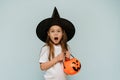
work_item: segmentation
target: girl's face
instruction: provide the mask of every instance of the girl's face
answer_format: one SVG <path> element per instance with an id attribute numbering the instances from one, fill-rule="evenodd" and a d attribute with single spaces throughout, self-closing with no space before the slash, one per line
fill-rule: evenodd
<path id="1" fill-rule="evenodd" d="M 53 43 L 56 45 L 60 43 L 61 40 L 63 35 L 62 28 L 61 27 L 57 25 L 52 25 L 54 26 L 51 26 L 48 32 L 48 35 Z"/>

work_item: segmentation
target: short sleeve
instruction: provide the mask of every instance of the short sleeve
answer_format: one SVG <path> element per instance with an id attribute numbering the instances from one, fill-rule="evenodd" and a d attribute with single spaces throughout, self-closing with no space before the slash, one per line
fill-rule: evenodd
<path id="1" fill-rule="evenodd" d="M 48 61 L 49 51 L 49 47 L 47 46 L 43 46 L 45 47 L 42 47 L 40 54 L 40 56 L 39 63 L 43 63 Z"/>

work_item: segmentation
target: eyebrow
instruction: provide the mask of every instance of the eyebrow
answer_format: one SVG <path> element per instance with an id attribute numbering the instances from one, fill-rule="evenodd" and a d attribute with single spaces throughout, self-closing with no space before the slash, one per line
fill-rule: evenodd
<path id="1" fill-rule="evenodd" d="M 62 32 L 62 29 L 49 29 L 52 30 L 61 30 Z"/>

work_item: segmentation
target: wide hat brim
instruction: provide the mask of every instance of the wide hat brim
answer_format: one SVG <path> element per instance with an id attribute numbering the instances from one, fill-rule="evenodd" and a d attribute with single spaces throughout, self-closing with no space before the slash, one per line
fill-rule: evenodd
<path id="1" fill-rule="evenodd" d="M 58 17 L 60 18 L 48 18 L 44 20 L 39 23 L 36 29 L 36 33 L 39 39 L 43 41 L 44 42 L 46 42 L 47 36 L 47 32 L 50 27 L 54 25 L 58 25 L 59 26 L 63 29 L 64 29 L 67 35 L 67 41 L 71 40 L 73 37 L 75 33 L 75 29 L 73 24 L 71 24 L 73 23 L 68 20 L 63 18 Z"/>

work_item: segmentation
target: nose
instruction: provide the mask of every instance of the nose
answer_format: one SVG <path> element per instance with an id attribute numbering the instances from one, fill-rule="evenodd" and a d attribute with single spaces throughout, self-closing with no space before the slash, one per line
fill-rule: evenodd
<path id="1" fill-rule="evenodd" d="M 58 33 L 59 32 L 55 31 L 55 35 L 58 35 Z"/>

